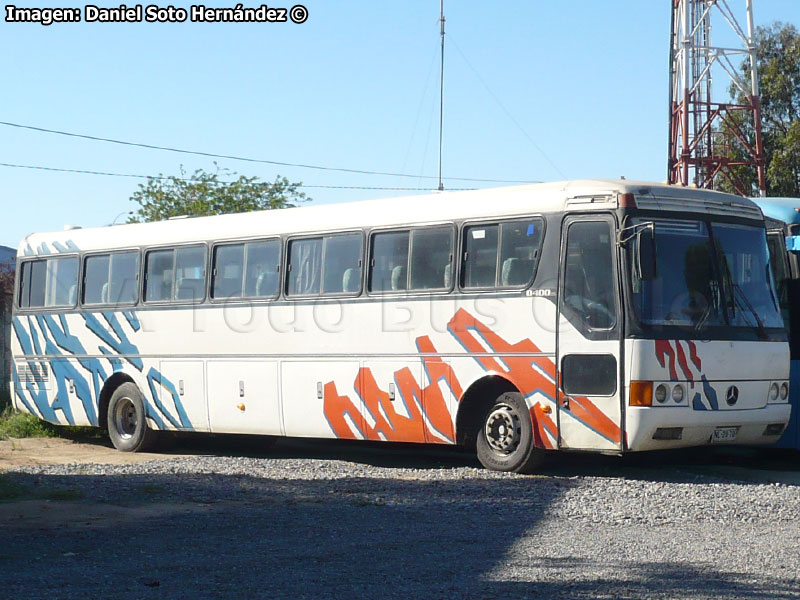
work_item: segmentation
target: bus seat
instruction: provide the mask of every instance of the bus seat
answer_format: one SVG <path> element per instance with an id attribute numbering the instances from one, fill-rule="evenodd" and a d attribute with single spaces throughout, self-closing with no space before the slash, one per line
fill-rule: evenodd
<path id="1" fill-rule="evenodd" d="M 267 272 L 263 272 L 257 277 L 255 293 L 258 297 L 274 295 L 277 287 L 277 273 Z"/>
<path id="2" fill-rule="evenodd" d="M 359 291 L 359 271 L 354 268 L 349 268 L 344 271 L 342 285 L 343 292 L 348 293 L 353 293 Z"/>
<path id="3" fill-rule="evenodd" d="M 199 278 L 181 278 L 176 283 L 176 300 L 196 300 L 203 297 L 203 291 L 204 281 Z"/>
<path id="4" fill-rule="evenodd" d="M 101 289 L 100 302 L 103 303 L 108 303 L 109 301 L 109 283 L 107 282 L 105 283 L 104 283 Z"/>
<path id="5" fill-rule="evenodd" d="M 406 267 L 402 265 L 398 265 L 393 268 L 391 274 L 391 289 L 394 291 L 405 290 L 407 285 L 406 272 Z"/>
<path id="6" fill-rule="evenodd" d="M 69 290 L 68 297 L 68 303 L 71 305 L 75 305 L 77 300 L 77 284 L 73 284 L 70 288 Z"/>
<path id="7" fill-rule="evenodd" d="M 503 262 L 501 274 L 501 282 L 502 286 L 511 286 L 522 285 L 528 282 L 531 273 L 533 260 L 521 259 L 512 257 L 507 259 Z"/>

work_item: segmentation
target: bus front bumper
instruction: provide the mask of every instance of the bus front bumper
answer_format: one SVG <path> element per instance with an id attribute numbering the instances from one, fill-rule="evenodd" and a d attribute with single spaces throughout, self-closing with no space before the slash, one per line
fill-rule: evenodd
<path id="1" fill-rule="evenodd" d="M 773 443 L 779 439 L 790 419 L 791 409 L 790 404 L 770 404 L 759 409 L 715 411 L 698 411 L 688 407 L 663 408 L 659 407 L 627 407 L 626 429 L 628 450 L 633 451 L 655 450 L 717 444 L 758 445 Z"/>

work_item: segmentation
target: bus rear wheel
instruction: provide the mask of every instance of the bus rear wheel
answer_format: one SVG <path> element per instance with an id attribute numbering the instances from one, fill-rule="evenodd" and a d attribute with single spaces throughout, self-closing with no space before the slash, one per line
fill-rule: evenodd
<path id="1" fill-rule="evenodd" d="M 543 451 L 534 445 L 531 418 L 527 405 L 522 395 L 516 392 L 507 392 L 500 395 L 494 402 L 481 421 L 481 427 L 478 433 L 476 446 L 478 459 L 489 470 L 508 472 L 528 473 L 536 471 L 543 463 Z"/>
<path id="2" fill-rule="evenodd" d="M 156 433 L 148 427 L 146 422 L 144 401 L 141 393 L 135 384 L 127 382 L 120 385 L 114 392 L 109 402 L 107 416 L 109 438 L 116 449 L 125 452 L 133 452 L 145 450 L 152 445 Z"/>

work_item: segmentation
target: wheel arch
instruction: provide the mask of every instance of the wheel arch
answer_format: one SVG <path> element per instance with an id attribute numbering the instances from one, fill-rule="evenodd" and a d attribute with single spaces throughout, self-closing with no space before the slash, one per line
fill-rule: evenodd
<path id="1" fill-rule="evenodd" d="M 101 428 L 108 429 L 108 407 L 110 399 L 118 387 L 126 382 L 135 383 L 134 379 L 130 375 L 123 371 L 117 371 L 110 376 L 105 382 L 101 391 L 98 406 L 98 423 Z"/>
<path id="2" fill-rule="evenodd" d="M 463 394 L 459 404 L 456 419 L 456 443 L 467 448 L 474 448 L 476 443 L 478 431 L 484 414 L 501 394 L 508 392 L 521 392 L 509 379 L 495 373 L 491 373 L 483 376 L 472 383 Z"/>

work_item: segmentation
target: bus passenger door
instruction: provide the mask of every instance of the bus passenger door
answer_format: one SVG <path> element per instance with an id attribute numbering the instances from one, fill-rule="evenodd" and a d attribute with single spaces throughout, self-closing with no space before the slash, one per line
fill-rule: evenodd
<path id="1" fill-rule="evenodd" d="M 559 447 L 567 449 L 621 450 L 620 360 L 620 336 L 622 331 L 617 267 L 614 220 L 610 215 L 597 214 L 581 216 L 568 216 L 563 224 L 559 286 L 559 312 L 557 330 L 557 366 L 560 385 L 557 392 Z"/>

